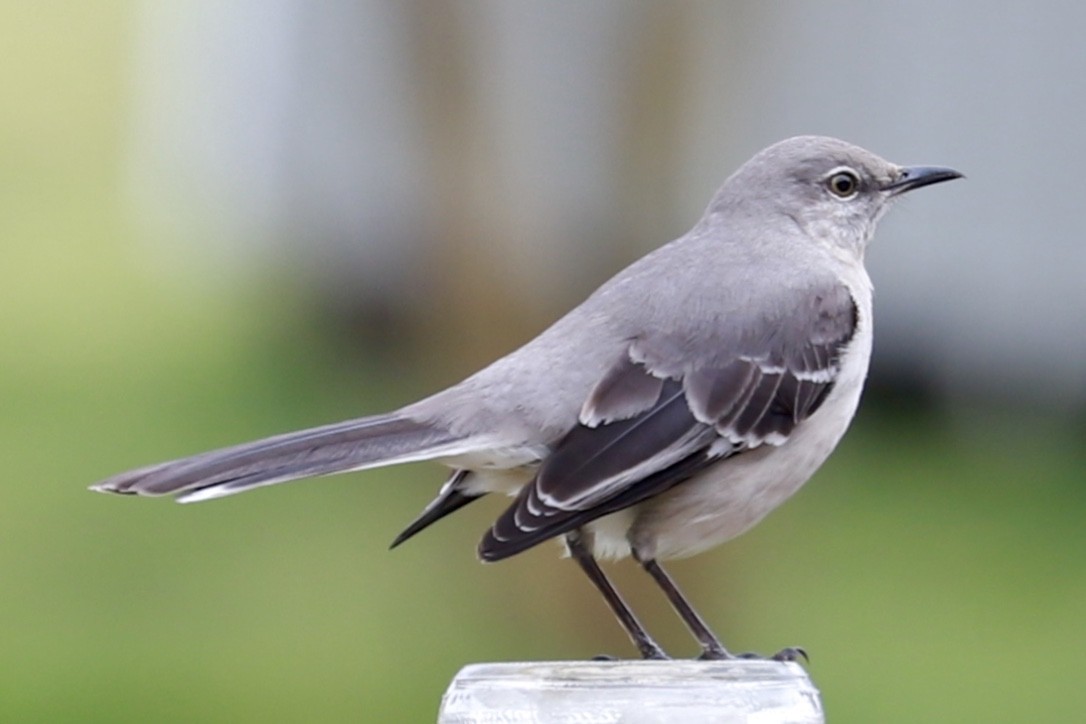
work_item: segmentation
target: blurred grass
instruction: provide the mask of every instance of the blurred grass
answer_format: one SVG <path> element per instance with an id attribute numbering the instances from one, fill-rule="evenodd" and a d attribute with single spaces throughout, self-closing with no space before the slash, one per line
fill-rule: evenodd
<path id="1" fill-rule="evenodd" d="M 392 554 L 384 546 L 430 495 L 441 476 L 426 465 L 300 484 L 195 507 L 91 495 L 83 486 L 118 469 L 264 434 L 385 407 L 412 387 L 385 368 L 353 372 L 329 362 L 320 344 L 260 328 L 252 307 L 225 304 L 190 329 L 161 374 L 145 370 L 138 355 L 120 355 L 112 369 L 66 380 L 50 369 L 3 378 L 6 484 L 0 517 L 5 643 L 0 658 L 0 719 L 11 721 L 429 720 L 447 681 L 459 666 L 477 660 L 586 657 L 602 651 L 629 653 L 628 645 L 576 570 L 556 559 L 549 545 L 500 566 L 478 566 L 471 551 L 496 506 L 480 503 Z M 901 417 L 866 409 L 840 453 L 802 494 L 750 534 L 717 551 L 674 567 L 733 648 L 766 651 L 798 642 L 812 651 L 811 670 L 834 721 L 1070 720 L 1080 706 L 1073 657 L 1086 642 L 1080 603 L 1086 599 L 1081 473 L 1084 453 L 1072 437 L 1004 437 L 999 421 L 988 421 L 994 435 L 958 442 L 930 417 Z M 630 596 L 676 652 L 694 649 L 647 582 L 627 565 L 615 567 Z M 140 346 L 178 343 L 176 327 L 144 336 Z"/>
<path id="2" fill-rule="evenodd" d="M 545 546 L 502 565 L 483 567 L 474 562 L 473 547 L 501 501 L 478 503 L 391 554 L 385 545 L 428 499 L 442 476 L 421 465 L 299 484 L 202 506 L 94 496 L 84 486 L 121 469 L 293 428 L 384 409 L 427 391 L 418 380 L 451 379 L 465 370 L 434 372 L 417 356 L 385 367 L 349 356 L 306 317 L 304 294 L 283 278 L 231 290 L 154 268 L 146 254 L 156 241 L 136 237 L 119 192 L 129 5 L 53 3 L 0 7 L 0 40 L 8 57 L 0 78 L 12 102 L 0 109 L 0 238 L 0 432 L 6 476 L 0 491 L 0 622 L 0 721 L 432 721 L 441 692 L 457 668 L 471 661 L 587 657 L 602 651 L 628 655 L 631 648 L 580 575 Z M 746 537 L 673 568 L 732 648 L 768 651 L 797 642 L 812 651 L 811 671 L 833 722 L 1074 720 L 1082 708 L 1076 655 L 1086 644 L 1082 427 L 978 407 L 948 418 L 867 404 L 842 450 L 798 497 Z M 694 653 L 692 645 L 650 584 L 627 564 L 615 575 L 662 640 L 677 652 Z"/>
<path id="3" fill-rule="evenodd" d="M 823 691 L 830 718 L 842 721 L 1072 721 L 1083 704 L 1069 677 L 1073 653 L 1086 642 L 1081 602 L 1086 599 L 1086 533 L 1081 524 L 1084 499 L 1081 431 L 1018 425 L 1012 437 L 998 420 L 979 417 L 970 443 L 948 434 L 931 416 L 899 419 L 872 408 L 861 415 L 841 452 L 799 498 L 736 547 L 758 546 L 761 550 L 735 551 L 750 589 L 744 591 L 752 607 L 772 603 L 753 631 L 778 632 L 794 619 L 795 635 L 815 653 L 811 671 Z"/>

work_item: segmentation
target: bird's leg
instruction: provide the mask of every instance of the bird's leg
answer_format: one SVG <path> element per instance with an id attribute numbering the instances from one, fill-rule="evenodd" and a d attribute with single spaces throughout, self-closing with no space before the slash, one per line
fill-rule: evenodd
<path id="1" fill-rule="evenodd" d="M 690 604 L 667 572 L 653 559 L 642 559 L 635 551 L 634 556 L 642 566 L 653 578 L 665 593 L 671 604 L 703 648 L 699 659 L 705 660 L 742 659 L 764 659 L 761 655 L 750 653 L 734 655 L 726 650 L 705 622 Z M 806 651 L 800 647 L 788 647 L 769 657 L 770 661 L 795 662 L 801 657 L 805 660 L 809 660 Z"/>
<path id="2" fill-rule="evenodd" d="M 654 641 L 605 575 L 592 555 L 584 545 L 579 530 L 566 534 L 566 543 L 572 556 L 603 596 L 613 612 L 636 646 L 644 659 L 669 659 L 661 647 Z"/>
<path id="3" fill-rule="evenodd" d="M 734 658 L 724 647 L 699 614 L 695 611 L 669 575 L 654 559 L 642 559 L 635 551 L 634 555 L 645 571 L 649 573 L 664 592 L 672 606 L 701 646 L 703 650 L 699 658 L 705 660 L 729 659 Z"/>

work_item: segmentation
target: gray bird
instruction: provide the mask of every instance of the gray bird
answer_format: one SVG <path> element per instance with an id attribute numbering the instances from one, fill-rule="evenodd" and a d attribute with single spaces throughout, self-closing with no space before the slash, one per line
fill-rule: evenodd
<path id="1" fill-rule="evenodd" d="M 659 585 L 703 649 L 702 658 L 732 657 L 657 561 L 693 555 L 743 533 L 795 492 L 831 454 L 856 412 L 872 345 L 872 287 L 862 259 L 879 219 L 897 197 L 913 189 L 961 177 L 956 170 L 938 167 L 900 167 L 839 139 L 809 136 L 787 139 L 760 152 L 727 179 L 692 230 L 627 267 L 535 339 L 454 386 L 396 411 L 272 437 L 123 473 L 92 486 L 95 491 L 147 495 L 176 494 L 181 502 L 208 500 L 290 480 L 431 459 L 454 470 L 435 498 L 393 542 L 394 547 L 444 516 L 491 492 L 516 497 L 481 540 L 478 553 L 482 561 L 497 561 L 557 536 L 602 594 L 644 658 L 667 658 L 606 578 L 596 560 L 633 556 Z M 801 650 L 787 648 L 776 657 L 791 659 Z"/>

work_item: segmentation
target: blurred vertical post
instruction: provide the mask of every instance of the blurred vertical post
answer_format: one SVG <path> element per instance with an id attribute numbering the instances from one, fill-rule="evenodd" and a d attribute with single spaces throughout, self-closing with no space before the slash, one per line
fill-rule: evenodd
<path id="1" fill-rule="evenodd" d="M 474 724 L 484 722 L 577 722 L 583 724 L 658 722 L 681 722 L 688 724 L 762 721 L 786 724 L 820 724 L 825 721 L 819 693 L 801 665 L 774 661 L 740 659 L 724 661 L 613 661 L 494 663 L 468 665 L 457 674 L 443 697 L 438 719 L 439 724 Z"/>

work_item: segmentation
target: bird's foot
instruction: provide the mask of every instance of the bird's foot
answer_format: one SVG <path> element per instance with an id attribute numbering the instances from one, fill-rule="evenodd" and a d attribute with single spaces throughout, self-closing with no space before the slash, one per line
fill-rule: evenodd
<path id="1" fill-rule="evenodd" d="M 670 660 L 671 658 L 658 646 L 653 646 L 651 647 L 641 647 L 640 652 L 644 660 Z"/>
<path id="2" fill-rule="evenodd" d="M 706 661 L 711 661 L 728 660 L 743 657 L 737 657 L 729 652 L 721 646 L 713 646 L 705 649 L 697 658 L 697 660 Z"/>
<path id="3" fill-rule="evenodd" d="M 641 655 L 643 660 L 670 660 L 671 658 L 663 650 L 658 647 L 646 648 L 641 649 Z M 620 661 L 620 658 L 609 654 L 598 654 L 590 659 L 591 661 L 602 662 L 609 662 Z"/>
<path id="4" fill-rule="evenodd" d="M 770 657 L 771 660 L 783 662 L 797 662 L 801 656 L 805 663 L 810 663 L 809 657 L 805 649 L 801 647 L 786 647 Z"/>
<path id="5" fill-rule="evenodd" d="M 809 663 L 809 657 L 805 649 L 801 647 L 787 647 L 770 656 L 766 657 L 754 652 L 745 652 L 732 657 L 747 660 L 769 660 L 783 662 L 797 662 L 801 658 L 807 663 Z"/>

